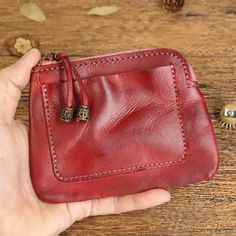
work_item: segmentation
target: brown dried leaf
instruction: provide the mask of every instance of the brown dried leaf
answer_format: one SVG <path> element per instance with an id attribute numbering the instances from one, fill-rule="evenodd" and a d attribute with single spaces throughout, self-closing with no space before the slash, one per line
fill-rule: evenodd
<path id="1" fill-rule="evenodd" d="M 19 36 L 10 38 L 6 41 L 6 45 L 8 48 L 9 52 L 13 55 L 17 56 L 21 56 L 23 55 L 27 52 L 32 48 L 38 48 L 39 44 L 39 41 L 34 39 L 28 35 L 21 35 Z"/>
<path id="2" fill-rule="evenodd" d="M 43 22 L 46 18 L 45 14 L 44 13 L 39 6 L 34 3 L 30 2 L 28 3 L 22 4 L 20 7 L 20 13 L 24 16 L 31 20 L 38 22 Z"/>
<path id="3" fill-rule="evenodd" d="M 89 15 L 93 15 L 104 16 L 112 14 L 120 10 L 120 8 L 116 6 L 100 6 L 102 7 L 97 7 L 93 8 L 89 11 L 88 12 L 87 14 Z"/>

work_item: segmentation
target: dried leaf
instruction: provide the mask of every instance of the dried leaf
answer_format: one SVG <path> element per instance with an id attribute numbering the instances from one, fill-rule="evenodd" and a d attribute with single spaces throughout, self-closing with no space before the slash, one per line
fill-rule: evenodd
<path id="1" fill-rule="evenodd" d="M 6 41 L 6 45 L 8 48 L 9 52 L 13 55 L 17 56 L 21 56 L 23 55 L 27 52 L 32 48 L 38 48 L 39 44 L 39 41 L 34 39 L 28 35 L 21 35 L 19 36 L 10 38 Z"/>
<path id="2" fill-rule="evenodd" d="M 102 6 L 100 7 L 96 7 L 91 9 L 87 14 L 89 15 L 93 15 L 104 16 L 112 14 L 120 10 L 120 8 L 116 6 Z"/>
<path id="3" fill-rule="evenodd" d="M 44 13 L 39 6 L 34 3 L 30 2 L 28 3 L 22 4 L 20 8 L 20 13 L 24 16 L 31 20 L 38 22 L 43 22 L 46 18 L 45 14 Z"/>

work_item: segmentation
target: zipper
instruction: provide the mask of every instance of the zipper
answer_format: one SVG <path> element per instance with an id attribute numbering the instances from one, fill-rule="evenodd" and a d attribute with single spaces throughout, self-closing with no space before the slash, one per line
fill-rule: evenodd
<path id="1" fill-rule="evenodd" d="M 65 122 L 69 122 L 73 120 L 75 118 L 76 121 L 86 121 L 90 118 L 89 117 L 88 94 L 87 93 L 79 73 L 76 68 L 71 62 L 68 55 L 62 52 L 56 53 L 51 52 L 53 53 L 50 53 L 39 61 L 38 65 L 45 65 L 50 64 L 53 62 L 57 62 L 62 63 L 65 69 L 66 74 L 67 78 L 67 99 L 66 103 L 63 108 L 60 115 L 60 119 Z M 80 103 L 77 111 L 75 115 L 74 110 L 73 104 L 74 96 L 74 88 L 73 77 L 75 78 L 78 83 L 78 84 L 81 89 Z"/>

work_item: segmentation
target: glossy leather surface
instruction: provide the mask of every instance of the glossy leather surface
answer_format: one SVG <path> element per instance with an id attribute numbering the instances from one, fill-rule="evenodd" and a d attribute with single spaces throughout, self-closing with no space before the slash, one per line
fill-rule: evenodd
<path id="1" fill-rule="evenodd" d="M 32 182 L 35 190 L 41 200 L 49 202 L 64 202 L 75 201 L 140 192 L 153 188 L 167 188 L 187 185 L 212 178 L 217 171 L 219 160 L 219 154 L 215 137 L 206 104 L 198 86 L 194 73 L 183 57 L 178 52 L 168 49 L 150 49 L 113 54 L 97 57 L 75 60 L 71 62 L 75 65 L 82 79 L 89 98 L 90 118 L 87 122 L 78 122 L 64 123 L 59 119 L 61 109 L 66 99 L 67 78 L 64 69 L 60 63 L 54 62 L 48 64 L 36 66 L 33 70 L 31 76 L 30 101 L 30 162 Z M 80 89 L 76 81 L 74 81 L 76 99 L 75 107 L 80 96 Z"/>

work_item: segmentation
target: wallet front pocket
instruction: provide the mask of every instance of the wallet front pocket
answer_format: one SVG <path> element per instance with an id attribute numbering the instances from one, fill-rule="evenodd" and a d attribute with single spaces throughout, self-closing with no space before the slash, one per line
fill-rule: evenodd
<path id="1" fill-rule="evenodd" d="M 182 123 L 181 112 L 181 104 L 178 98 L 178 90 L 173 65 L 167 65 L 146 70 L 138 71 L 132 71 L 114 74 L 103 75 L 87 78 L 83 81 L 90 100 L 90 118 L 87 122 L 79 121 L 81 122 L 74 121 L 67 123 L 62 122 L 59 118 L 61 109 L 66 98 L 66 82 L 61 81 L 49 83 L 43 83 L 41 86 L 41 93 L 43 97 L 44 115 L 46 124 L 53 169 L 56 177 L 62 181 L 68 182 L 86 180 L 144 170 L 152 168 L 164 168 L 168 166 L 175 165 L 183 161 L 186 157 L 186 141 Z M 80 91 L 76 83 L 75 86 L 75 94 L 78 99 Z"/>

